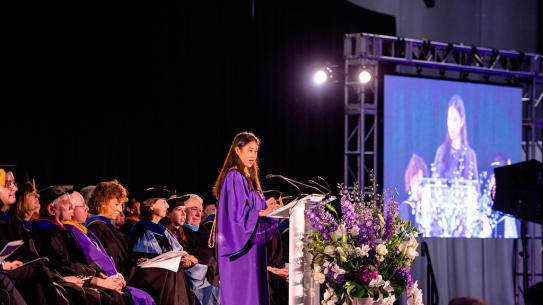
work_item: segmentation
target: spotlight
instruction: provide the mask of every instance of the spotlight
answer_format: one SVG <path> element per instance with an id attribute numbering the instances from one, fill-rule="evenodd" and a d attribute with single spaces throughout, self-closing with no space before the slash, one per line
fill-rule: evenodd
<path id="1" fill-rule="evenodd" d="M 365 69 L 364 69 L 359 73 L 358 78 L 359 82 L 363 84 L 364 84 L 368 83 L 371 79 L 372 77 L 370 72 Z"/>
<path id="2" fill-rule="evenodd" d="M 313 79 L 313 83 L 318 86 L 319 86 L 323 84 L 327 81 L 328 77 L 328 76 L 324 69 L 318 69 L 314 74 Z"/>
<path id="3" fill-rule="evenodd" d="M 339 75 L 338 66 L 333 64 L 327 64 L 327 65 L 316 70 L 313 75 L 313 81 L 314 85 L 318 86 L 322 86 L 326 83 L 337 83 L 338 79 L 337 79 Z"/>

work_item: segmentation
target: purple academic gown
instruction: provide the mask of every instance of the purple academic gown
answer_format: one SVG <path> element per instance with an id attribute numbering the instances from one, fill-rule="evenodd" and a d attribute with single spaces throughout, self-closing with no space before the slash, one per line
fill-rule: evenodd
<path id="1" fill-rule="evenodd" d="M 82 251 L 90 262 L 93 262 L 102 268 L 108 276 L 116 275 L 118 272 L 112 259 L 105 250 L 97 237 L 89 230 L 85 233 L 76 227 L 70 224 L 64 224 L 74 235 Z M 130 286 L 125 286 L 125 289 L 129 291 L 132 299 L 135 305 L 155 305 L 154 301 L 150 295 L 144 291 Z"/>
<path id="2" fill-rule="evenodd" d="M 238 170 L 231 170 L 226 176 L 221 188 L 218 209 L 218 217 L 217 221 L 218 229 L 217 237 L 219 274 L 220 278 L 220 305 L 269 305 L 269 299 L 267 271 L 266 245 L 271 239 L 277 227 L 277 220 L 258 216 L 259 212 L 266 208 L 266 202 L 257 191 L 249 191 L 248 181 Z"/>

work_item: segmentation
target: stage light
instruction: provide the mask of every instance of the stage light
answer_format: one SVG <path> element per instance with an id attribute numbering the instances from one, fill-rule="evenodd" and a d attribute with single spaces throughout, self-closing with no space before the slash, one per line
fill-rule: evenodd
<path id="1" fill-rule="evenodd" d="M 328 77 L 328 76 L 324 69 L 318 69 L 314 74 L 313 79 L 313 83 L 318 86 L 319 86 L 323 84 L 327 81 Z"/>
<path id="2" fill-rule="evenodd" d="M 365 69 L 361 71 L 358 76 L 358 79 L 360 83 L 364 84 L 368 83 L 371 79 L 372 77 L 370 72 Z"/>

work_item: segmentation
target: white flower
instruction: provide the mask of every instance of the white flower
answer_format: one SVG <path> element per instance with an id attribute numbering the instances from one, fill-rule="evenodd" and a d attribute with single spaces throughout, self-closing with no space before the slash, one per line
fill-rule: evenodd
<path id="1" fill-rule="evenodd" d="M 404 241 L 404 243 L 402 243 L 398 245 L 398 249 L 400 253 L 405 254 L 405 252 L 403 252 L 407 249 L 407 245 Z"/>
<path id="2" fill-rule="evenodd" d="M 406 255 L 410 260 L 414 260 L 419 254 L 414 248 L 408 248 L 407 251 Z"/>
<path id="3" fill-rule="evenodd" d="M 332 256 L 334 253 L 334 247 L 330 245 L 329 245 L 325 247 L 324 252 L 327 255 Z"/>
<path id="4" fill-rule="evenodd" d="M 345 274 L 346 272 L 345 270 L 341 268 L 336 264 L 334 264 L 331 268 L 331 270 L 334 274 L 334 279 L 336 279 L 338 275 Z"/>
<path id="5" fill-rule="evenodd" d="M 383 286 L 383 289 L 389 293 L 389 294 L 394 291 L 394 288 L 390 285 L 390 281 L 386 280 Z"/>
<path id="6" fill-rule="evenodd" d="M 393 305 L 393 304 L 396 300 L 394 294 L 390 294 L 392 295 L 389 295 L 389 297 L 383 299 L 381 302 L 382 305 Z"/>
<path id="7" fill-rule="evenodd" d="M 322 284 L 324 283 L 325 279 L 325 275 L 323 273 L 317 272 L 315 271 L 313 274 L 314 281 L 317 283 Z"/>
<path id="8" fill-rule="evenodd" d="M 418 288 L 418 282 L 416 281 L 408 292 L 409 297 L 407 301 L 407 305 L 423 305 L 422 298 L 422 293 L 421 289 Z"/>
<path id="9" fill-rule="evenodd" d="M 341 247 L 337 247 L 335 250 L 339 255 L 340 261 L 345 261 L 347 260 L 347 256 L 345 251 Z"/>
<path id="10" fill-rule="evenodd" d="M 415 237 L 413 233 L 412 232 L 409 236 L 410 238 L 408 242 L 408 247 L 410 247 L 416 249 L 418 246 L 418 242 L 417 242 Z"/>
<path id="11" fill-rule="evenodd" d="M 368 251 L 369 253 L 370 247 L 367 245 L 362 245 L 361 247 L 357 247 L 355 248 L 355 252 L 357 256 L 362 257 L 368 256 Z"/>
<path id="12" fill-rule="evenodd" d="M 370 281 L 369 286 L 372 287 L 379 287 L 384 286 L 385 282 L 382 278 L 381 274 L 380 276 L 379 274 L 378 276 Z"/>
<path id="13" fill-rule="evenodd" d="M 336 239 L 340 239 L 342 238 L 345 231 L 345 227 L 342 223 L 333 233 Z"/>
<path id="14" fill-rule="evenodd" d="M 323 298 L 323 299 L 321 302 L 322 305 L 335 305 L 338 299 L 333 289 L 329 287 L 328 287 L 325 292 Z"/>
<path id="15" fill-rule="evenodd" d="M 389 252 L 388 251 L 385 244 L 380 244 L 376 246 L 376 254 L 380 256 L 387 256 L 385 255 Z"/>
<path id="16" fill-rule="evenodd" d="M 351 228 L 349 232 L 352 236 L 356 236 L 355 237 L 359 235 L 359 232 L 360 230 L 358 226 L 355 226 Z"/>

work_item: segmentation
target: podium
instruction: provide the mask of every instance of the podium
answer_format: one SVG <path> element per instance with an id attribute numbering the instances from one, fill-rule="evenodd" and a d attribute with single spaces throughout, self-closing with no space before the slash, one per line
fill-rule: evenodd
<path id="1" fill-rule="evenodd" d="M 314 282 L 311 269 L 311 261 L 304 245 L 304 239 L 307 232 L 311 229 L 305 220 L 305 211 L 312 208 L 318 203 L 327 203 L 335 199 L 335 197 L 327 197 L 323 195 L 307 195 L 291 202 L 284 206 L 267 215 L 268 217 L 277 218 L 289 218 L 289 305 L 320 305 L 320 285 Z"/>

